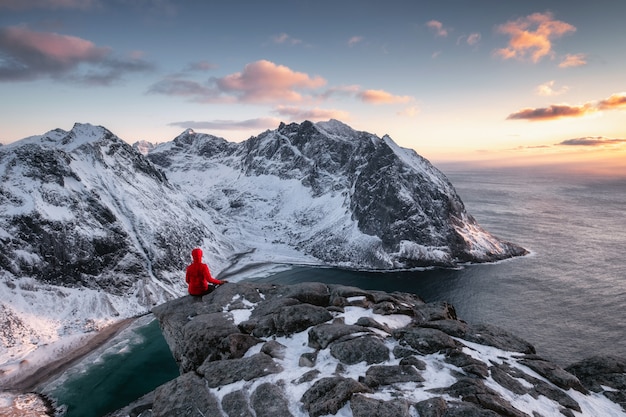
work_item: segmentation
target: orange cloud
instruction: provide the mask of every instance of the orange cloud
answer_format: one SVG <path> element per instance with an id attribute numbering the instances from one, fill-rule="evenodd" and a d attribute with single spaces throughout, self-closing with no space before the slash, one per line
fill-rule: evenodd
<path id="1" fill-rule="evenodd" d="M 608 98 L 599 102 L 597 107 L 602 110 L 621 109 L 626 109 L 626 91 L 621 93 L 613 94 Z"/>
<path id="2" fill-rule="evenodd" d="M 560 37 L 570 32 L 574 32 L 576 29 L 573 25 L 560 21 L 554 20 L 551 13 L 535 13 L 526 17 L 500 25 L 495 29 L 500 33 L 510 36 L 509 45 L 505 48 L 496 50 L 495 54 L 500 56 L 504 59 L 509 59 L 513 58 L 522 59 L 529 57 L 535 63 L 539 61 L 542 57 L 552 55 L 552 39 Z"/>
<path id="3" fill-rule="evenodd" d="M 383 90 L 366 90 L 358 94 L 361 100 L 367 103 L 378 104 L 383 104 L 406 103 L 412 100 L 410 96 L 397 96 L 387 92 Z"/>
<path id="4" fill-rule="evenodd" d="M 221 77 L 212 77 L 206 83 L 186 78 L 186 74 L 174 74 L 151 85 L 147 92 L 172 96 L 186 97 L 192 101 L 206 103 L 257 103 L 282 104 L 332 100 L 336 97 L 341 99 L 354 98 L 369 104 L 393 104 L 413 102 L 414 98 L 410 96 L 397 96 L 383 90 L 364 90 L 358 85 L 331 86 L 323 91 L 319 88 L 325 86 L 326 80 L 318 76 L 312 76 L 266 60 L 261 60 L 246 65 L 242 71 Z M 330 118 L 343 119 L 347 118 L 347 113 L 329 109 L 328 114 L 320 115 L 314 113 L 301 118 L 326 120 Z M 291 108 L 282 107 L 281 114 Z M 305 90 L 310 95 L 303 95 Z"/>
<path id="5" fill-rule="evenodd" d="M 318 88 L 326 84 L 325 80 L 319 76 L 311 77 L 307 74 L 294 71 L 284 65 L 278 65 L 266 60 L 261 60 L 246 65 L 243 71 L 214 80 L 221 91 L 237 95 L 241 101 L 256 103 L 278 101 L 286 101 L 295 102 L 300 101 L 304 98 L 296 89 L 313 89 Z"/>
<path id="6" fill-rule="evenodd" d="M 554 96 L 562 94 L 568 91 L 569 87 L 565 86 L 555 89 L 555 82 L 556 81 L 552 80 L 538 86 L 535 91 L 538 95 L 543 96 Z"/>
<path id="7" fill-rule="evenodd" d="M 567 117 L 580 117 L 596 111 L 595 108 L 587 104 L 579 106 L 561 105 L 552 105 L 546 108 L 526 108 L 512 114 L 507 117 L 507 120 L 524 119 L 534 121 L 552 120 Z"/>
<path id="8" fill-rule="evenodd" d="M 565 68 L 582 66 L 587 64 L 586 58 L 586 54 L 567 54 L 565 58 L 559 65 L 560 68 Z"/>
<path id="9" fill-rule="evenodd" d="M 507 118 L 507 120 L 524 119 L 532 121 L 540 120 L 552 120 L 567 117 L 579 117 L 599 111 L 604 110 L 626 110 L 626 92 L 620 92 L 612 95 L 606 99 L 596 102 L 591 102 L 580 105 L 573 106 L 565 104 L 559 105 L 552 105 L 546 108 L 526 108 L 511 114 Z"/>
<path id="10" fill-rule="evenodd" d="M 448 29 L 444 28 L 442 23 L 436 20 L 431 20 L 426 23 L 426 26 L 434 32 L 436 36 L 441 37 L 446 37 L 448 34 Z"/>
<path id="11" fill-rule="evenodd" d="M 576 138 L 565 140 L 556 145 L 575 146 L 579 146 L 600 147 L 622 145 L 626 144 L 626 139 L 614 138 L 609 138 L 599 136 L 595 137 L 586 137 Z"/>

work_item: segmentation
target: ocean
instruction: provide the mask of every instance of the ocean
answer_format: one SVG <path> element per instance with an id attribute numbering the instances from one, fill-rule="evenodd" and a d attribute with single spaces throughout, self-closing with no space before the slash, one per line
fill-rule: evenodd
<path id="1" fill-rule="evenodd" d="M 460 319 L 473 323 L 490 323 L 516 334 L 534 345 L 539 355 L 564 367 L 592 355 L 626 355 L 626 178 L 587 177 L 525 170 L 449 170 L 445 172 L 464 202 L 466 209 L 484 228 L 500 238 L 519 244 L 530 251 L 530 255 L 491 264 L 467 265 L 459 269 L 435 269 L 408 272 L 368 273 L 330 269 L 297 268 L 262 279 L 270 282 L 287 283 L 309 280 L 358 286 L 368 289 L 411 292 L 420 296 L 426 301 L 446 301 L 454 305 Z"/>
<path id="2" fill-rule="evenodd" d="M 516 334 L 534 345 L 539 355 L 564 367 L 592 355 L 626 355 L 626 225 L 624 214 L 626 206 L 626 178 L 587 177 L 526 170 L 471 170 L 445 169 L 445 173 L 455 187 L 470 214 L 487 230 L 498 237 L 518 244 L 531 251 L 530 255 L 491 264 L 467 265 L 460 268 L 381 273 L 351 271 L 334 268 L 297 267 L 255 280 L 279 283 L 314 281 L 358 286 L 362 288 L 416 293 L 426 301 L 446 301 L 454 305 L 460 319 L 473 323 L 490 323 Z M 113 355 L 100 355 L 97 363 L 68 378 L 50 394 L 67 407 L 66 417 L 99 417 L 120 407 L 122 403 L 153 389 L 156 383 L 177 376 L 177 370 L 166 343 L 154 333 L 159 326 L 152 322 L 134 331 L 144 338 Z M 112 378 L 113 371 L 123 366 L 127 374 L 138 373 L 144 377 L 134 381 Z M 98 411 L 83 406 L 84 399 L 98 395 Z M 152 378 L 143 373 L 152 367 L 165 370 Z M 97 385 L 97 394 L 91 394 Z M 128 395 L 130 385 L 134 391 Z"/>

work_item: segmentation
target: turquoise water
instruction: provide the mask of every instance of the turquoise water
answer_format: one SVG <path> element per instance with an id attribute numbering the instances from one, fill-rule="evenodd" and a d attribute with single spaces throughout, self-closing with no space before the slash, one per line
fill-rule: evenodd
<path id="1" fill-rule="evenodd" d="M 52 388 L 47 393 L 66 409 L 65 417 L 99 417 L 123 407 L 166 382 L 179 376 L 178 368 L 162 335 L 157 320 L 151 320 L 148 324 L 127 330 L 113 341 L 106 350 L 82 362 L 81 365 L 69 372 L 62 384 Z"/>

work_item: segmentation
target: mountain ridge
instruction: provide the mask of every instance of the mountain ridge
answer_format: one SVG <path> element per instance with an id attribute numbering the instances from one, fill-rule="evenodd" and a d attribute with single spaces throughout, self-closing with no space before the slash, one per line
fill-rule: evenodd
<path id="1" fill-rule="evenodd" d="M 69 131 L 55 129 L 43 135 L 33 136 L 0 148 L 0 296 L 0 317 L 5 323 L 0 332 L 0 363 L 18 359 L 25 347 L 54 343 L 64 336 L 99 329 L 110 322 L 141 313 L 158 304 L 186 293 L 182 275 L 191 247 L 202 246 L 214 275 L 224 271 L 245 270 L 256 264 L 309 264 L 373 270 L 402 269 L 429 266 L 454 266 L 468 262 L 489 262 L 525 254 L 525 249 L 493 237 L 474 221 L 446 177 L 417 153 L 397 146 L 390 138 L 357 131 L 339 121 L 286 123 L 239 143 L 187 129 L 171 141 L 152 147 L 142 143 L 145 155 L 104 127 L 78 123 Z"/>

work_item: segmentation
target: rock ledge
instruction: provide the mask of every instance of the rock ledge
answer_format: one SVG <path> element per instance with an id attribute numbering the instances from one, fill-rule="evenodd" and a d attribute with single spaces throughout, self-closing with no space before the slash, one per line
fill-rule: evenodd
<path id="1" fill-rule="evenodd" d="M 625 416 L 626 362 L 617 358 L 609 360 L 590 359 L 565 370 L 537 355 L 533 346 L 517 337 L 493 326 L 469 324 L 457 318 L 454 308 L 446 303 L 426 303 L 413 294 L 368 291 L 352 287 L 314 283 L 279 285 L 246 282 L 226 284 L 201 299 L 184 297 L 159 306 L 153 310 L 181 371 L 181 376 L 157 389 L 141 400 L 112 415 L 117 416 L 219 416 L 294 417 L 338 415 L 344 416 L 443 417 L 466 416 Z"/>

